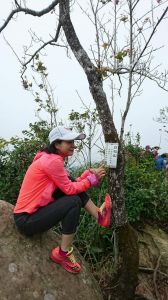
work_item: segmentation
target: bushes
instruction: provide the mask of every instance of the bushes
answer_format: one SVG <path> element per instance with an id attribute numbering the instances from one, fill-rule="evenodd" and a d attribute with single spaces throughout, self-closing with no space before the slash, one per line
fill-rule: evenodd
<path id="1" fill-rule="evenodd" d="M 19 191 L 24 175 L 34 156 L 38 149 L 44 146 L 46 143 L 49 130 L 46 122 L 38 122 L 34 124 L 30 124 L 30 131 L 24 131 L 24 138 L 13 138 L 8 142 L 1 139 L 0 142 L 0 199 L 7 201 L 13 204 L 15 203 L 18 195 Z"/>
<path id="2" fill-rule="evenodd" d="M 168 183 L 166 182 L 165 173 L 164 171 L 159 171 L 155 170 L 154 166 L 154 162 L 151 158 L 147 158 L 143 160 L 142 159 L 136 164 L 130 163 L 126 164 L 125 171 L 124 186 L 126 202 L 126 207 L 129 219 L 132 222 L 142 219 L 149 220 L 157 222 L 166 222 L 166 219 L 168 219 Z"/>
<path id="3" fill-rule="evenodd" d="M 126 158 L 124 184 L 125 197 L 126 201 L 126 207 L 129 219 L 132 222 L 142 219 L 152 220 L 152 221 L 165 223 L 168 218 L 168 183 L 165 177 L 164 171 L 156 171 L 154 165 L 153 157 L 141 155 L 142 151 L 140 147 L 129 145 L 126 149 Z M 10 144 L 10 150 L 9 150 L 7 141 L 1 140 L 0 147 L 0 198 L 10 202 L 14 204 L 16 200 L 24 175 L 36 152 L 46 144 L 49 129 L 48 128 L 45 122 L 38 122 L 40 123 L 30 124 L 30 131 L 24 131 L 24 136 L 22 139 L 16 138 L 11 139 Z M 89 192 L 91 197 L 99 206 L 103 201 L 103 199 L 107 190 L 106 180 L 103 179 L 100 187 L 96 189 L 90 189 Z M 82 169 L 73 171 L 77 174 L 73 174 L 75 177 L 82 172 Z"/>
<path id="4" fill-rule="evenodd" d="M 144 157 L 140 148 L 136 149 L 129 145 L 129 148 L 126 149 L 126 160 L 124 182 L 124 186 L 126 205 L 129 221 L 133 223 L 143 219 L 164 225 L 167 225 L 168 215 L 168 182 L 166 181 L 164 172 L 155 170 L 153 157 Z M 31 125 L 30 131 L 26 131 L 22 139 L 17 138 L 11 140 L 10 148 L 7 147 L 7 143 L 1 140 L 0 147 L 0 198 L 14 204 L 17 198 L 20 187 L 23 177 L 37 150 L 46 144 L 49 128 L 43 123 Z M 97 226 L 96 221 L 92 218 L 83 210 L 82 211 L 80 223 L 76 237 L 76 244 L 86 259 L 95 266 L 95 264 L 106 262 L 108 252 L 111 257 L 113 252 L 112 234 L 111 230 Z M 102 204 L 105 195 L 107 191 L 107 183 L 105 178 L 103 178 L 101 184 L 98 188 L 91 188 L 88 193 L 95 203 L 99 206 Z M 78 170 L 73 170 L 75 177 L 82 173 L 82 169 Z"/>
<path id="5" fill-rule="evenodd" d="M 126 161 L 124 181 L 124 185 L 126 208 L 129 220 L 133 225 L 139 221 L 143 220 L 143 221 L 155 223 L 160 225 L 165 229 L 167 225 L 168 215 L 168 183 L 166 180 L 164 171 L 155 171 L 154 160 L 150 157 L 144 158 L 140 156 L 135 160 L 132 156 Z M 81 219 L 76 238 L 76 244 L 79 250 L 94 268 L 106 263 L 109 258 L 107 254 L 108 252 L 112 261 L 113 259 L 112 255 L 113 253 L 113 234 L 110 229 L 107 229 L 97 226 L 96 221 L 91 218 L 88 214 L 83 211 L 81 217 Z M 99 206 L 103 201 L 105 194 L 107 191 L 107 184 L 104 178 L 100 187 L 96 189 L 94 188 L 89 190 L 90 197 Z"/>

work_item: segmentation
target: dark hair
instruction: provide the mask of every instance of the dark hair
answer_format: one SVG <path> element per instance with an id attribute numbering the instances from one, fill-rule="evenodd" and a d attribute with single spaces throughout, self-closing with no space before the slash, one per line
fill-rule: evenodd
<path id="1" fill-rule="evenodd" d="M 58 154 L 58 150 L 56 149 L 55 144 L 61 144 L 62 142 L 62 140 L 56 140 L 54 141 L 50 144 L 49 145 L 42 149 L 40 150 L 43 151 L 49 154 Z"/>

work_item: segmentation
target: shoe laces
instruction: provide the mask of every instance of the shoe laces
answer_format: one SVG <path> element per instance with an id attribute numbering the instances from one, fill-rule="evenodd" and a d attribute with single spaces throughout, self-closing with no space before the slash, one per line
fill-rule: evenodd
<path id="1" fill-rule="evenodd" d="M 105 206 L 105 202 L 102 202 L 104 203 L 100 206 L 99 210 L 102 216 L 105 214 L 106 210 Z"/>
<path id="2" fill-rule="evenodd" d="M 76 260 L 74 255 L 73 252 L 73 248 L 72 246 L 68 252 L 67 257 L 70 261 L 71 262 L 74 264 L 76 264 Z"/>

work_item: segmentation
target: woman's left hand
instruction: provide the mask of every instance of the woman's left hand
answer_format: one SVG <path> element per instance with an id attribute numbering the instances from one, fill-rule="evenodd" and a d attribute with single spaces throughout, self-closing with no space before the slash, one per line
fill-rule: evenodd
<path id="1" fill-rule="evenodd" d="M 101 167 L 95 168 L 90 169 L 90 172 L 96 175 L 98 178 L 99 180 L 102 176 L 103 178 L 106 174 L 106 173 L 105 169 L 103 165 L 99 166 Z"/>

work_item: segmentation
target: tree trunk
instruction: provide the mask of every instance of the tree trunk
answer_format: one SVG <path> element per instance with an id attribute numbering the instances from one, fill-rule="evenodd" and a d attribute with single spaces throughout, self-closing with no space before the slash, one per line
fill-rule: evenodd
<path id="1" fill-rule="evenodd" d="M 133 300 L 134 291 L 137 284 L 138 260 L 138 248 L 136 235 L 128 223 L 125 211 L 125 206 L 123 188 L 124 159 L 122 146 L 119 140 L 116 128 L 115 127 L 112 116 L 103 87 L 102 80 L 96 67 L 92 63 L 86 52 L 81 45 L 77 36 L 70 18 L 69 0 L 60 0 L 60 21 L 69 45 L 79 63 L 82 67 L 88 79 L 90 91 L 92 95 L 96 105 L 106 142 L 119 143 L 119 150 L 117 168 L 115 169 L 109 169 L 108 179 L 110 196 L 112 196 L 113 204 L 113 210 L 112 227 L 116 228 L 118 244 L 118 257 L 117 268 L 112 276 L 112 281 L 116 287 L 112 289 L 113 291 L 110 299 L 117 300 Z"/>
<path id="2" fill-rule="evenodd" d="M 134 300 L 135 290 L 138 282 L 138 278 L 137 274 L 138 274 L 139 259 L 138 242 L 137 235 L 133 228 L 127 223 L 117 229 L 116 233 L 117 237 L 116 238 L 117 242 L 118 252 L 116 267 L 112 276 L 112 292 L 110 296 L 112 300 Z"/>

